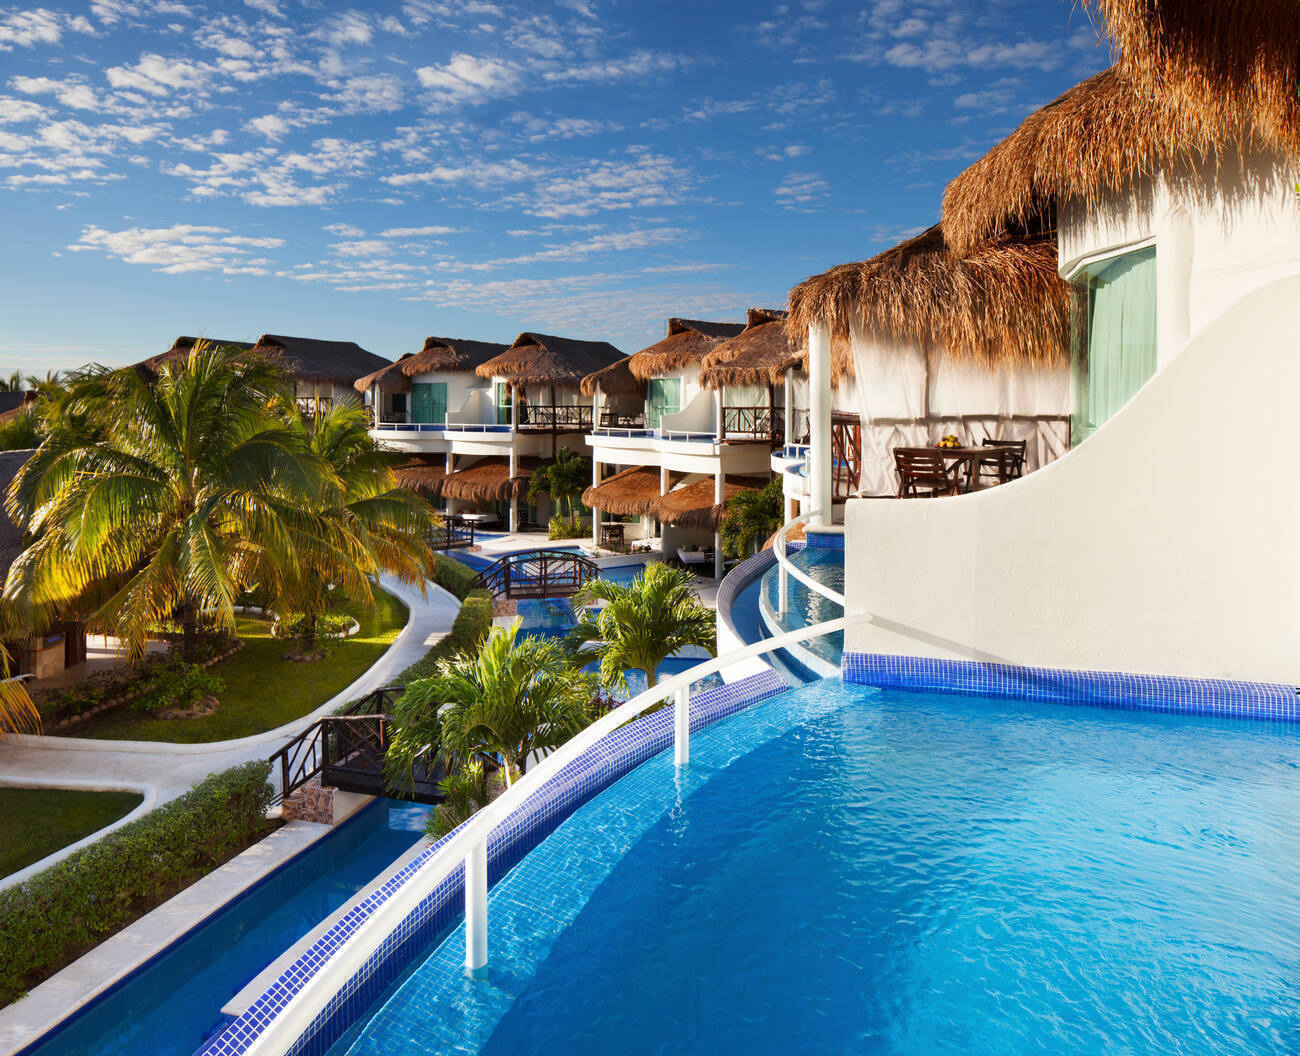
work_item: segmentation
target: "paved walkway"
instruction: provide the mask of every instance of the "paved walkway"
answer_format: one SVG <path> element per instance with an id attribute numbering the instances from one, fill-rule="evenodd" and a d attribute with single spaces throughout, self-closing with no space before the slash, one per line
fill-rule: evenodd
<path id="1" fill-rule="evenodd" d="M 266 758 L 313 721 L 344 704 L 388 683 L 449 631 L 460 603 L 448 593 L 430 584 L 428 598 L 422 598 L 417 590 L 384 580 L 382 585 L 410 606 L 410 620 L 397 639 L 380 660 L 343 691 L 309 715 L 271 731 L 247 738 L 204 744 L 176 744 L 141 741 L 118 741 L 65 737 L 10 736 L 0 743 L 0 784 L 89 788 L 128 788 L 143 792 L 146 801 L 129 818 L 152 806 L 180 795 L 210 773 L 253 759 Z"/>

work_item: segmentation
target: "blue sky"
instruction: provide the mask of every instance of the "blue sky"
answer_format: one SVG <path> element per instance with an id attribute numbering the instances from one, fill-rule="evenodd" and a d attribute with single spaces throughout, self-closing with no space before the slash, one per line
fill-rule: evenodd
<path id="1" fill-rule="evenodd" d="M 1085 13 L 1068 0 L 868 0 L 864 3 L 601 0 L 543 2 L 410 0 L 361 6 L 294 0 L 94 0 L 62 6 L 0 8 L 0 225 L 5 239 L 0 368 L 38 371 L 90 362 L 125 363 L 165 350 L 179 333 L 248 340 L 265 331 L 356 341 L 387 358 L 418 349 L 427 334 L 509 341 L 523 328 L 611 341 L 629 353 L 659 338 L 667 315 L 741 319 L 747 305 L 782 306 L 792 284 L 833 264 L 868 257 L 936 220 L 943 185 L 1036 107 L 1109 62 Z"/>

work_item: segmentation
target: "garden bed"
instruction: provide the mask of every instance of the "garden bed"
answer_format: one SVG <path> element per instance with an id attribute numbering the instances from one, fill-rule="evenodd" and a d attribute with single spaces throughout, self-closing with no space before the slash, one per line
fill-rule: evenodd
<path id="1" fill-rule="evenodd" d="M 273 636 L 270 620 L 248 612 L 237 617 L 237 632 L 244 646 L 241 651 L 211 669 L 222 681 L 221 707 L 211 714 L 185 719 L 163 719 L 121 707 L 67 729 L 66 733 L 80 737 L 198 743 L 250 736 L 277 727 L 311 712 L 347 687 L 378 660 L 399 635 L 409 616 L 405 605 L 393 595 L 377 591 L 374 612 L 347 604 L 342 608 L 362 626 L 358 635 L 326 643 L 326 658 L 306 664 L 285 660 L 286 639 Z"/>

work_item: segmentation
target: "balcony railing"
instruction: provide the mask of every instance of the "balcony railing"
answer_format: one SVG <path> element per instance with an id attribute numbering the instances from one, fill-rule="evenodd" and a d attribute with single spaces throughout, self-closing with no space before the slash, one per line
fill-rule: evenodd
<path id="1" fill-rule="evenodd" d="M 783 443 L 784 429 L 783 408 L 759 407 L 723 407 L 723 439 L 764 441 L 775 444 Z"/>
<path id="2" fill-rule="evenodd" d="M 611 430 L 644 430 L 646 423 L 644 411 L 626 413 L 607 410 L 602 410 L 600 418 L 600 428 Z"/>
<path id="3" fill-rule="evenodd" d="M 533 404 L 521 403 L 518 407 L 518 418 L 517 429 L 521 431 L 574 431 L 591 430 L 593 423 L 593 408 L 588 404 L 556 405 Z"/>
<path id="4" fill-rule="evenodd" d="M 298 412 L 305 417 L 312 417 L 329 412 L 332 407 L 333 399 L 329 396 L 296 396 L 295 401 Z"/>

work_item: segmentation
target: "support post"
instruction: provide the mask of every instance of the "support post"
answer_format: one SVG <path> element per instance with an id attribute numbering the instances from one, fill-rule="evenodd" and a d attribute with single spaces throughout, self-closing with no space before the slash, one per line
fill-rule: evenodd
<path id="1" fill-rule="evenodd" d="M 513 534 L 518 531 L 518 498 L 513 496 L 509 499 L 508 510 L 508 531 Z M 518 454 L 515 442 L 512 438 L 509 460 L 509 479 L 513 481 L 518 475 Z"/>
<path id="2" fill-rule="evenodd" d="M 778 563 L 778 613 L 780 617 L 784 618 L 788 609 L 788 573 L 784 564 Z"/>
<path id="3" fill-rule="evenodd" d="M 783 376 L 784 392 L 784 432 L 785 442 L 787 446 L 795 443 L 794 428 L 794 419 L 792 370 L 787 370 Z"/>
<path id="4" fill-rule="evenodd" d="M 810 447 L 808 461 L 808 470 L 812 524 L 817 525 L 830 524 L 832 519 L 831 456 L 831 402 L 830 337 L 829 329 L 823 324 L 812 324 L 809 328 L 809 389 Z"/>
<path id="5" fill-rule="evenodd" d="M 674 713 L 674 761 L 676 767 L 683 767 L 689 764 L 689 740 L 690 736 L 689 713 L 689 686 L 678 689 L 675 694 Z"/>
<path id="6" fill-rule="evenodd" d="M 602 515 L 601 510 L 592 506 L 592 542 L 593 548 L 598 548 L 600 541 L 600 530 Z M 601 480 L 601 463 L 593 458 L 592 484 L 593 488 L 599 487 Z"/>
<path id="7" fill-rule="evenodd" d="M 714 563 L 715 580 L 722 580 L 725 569 L 725 562 L 722 545 L 722 539 L 720 530 L 714 532 L 714 550 L 715 554 Z M 723 503 L 725 499 L 725 474 L 720 471 L 715 474 L 714 502 L 715 506 Z"/>
<path id="8" fill-rule="evenodd" d="M 723 388 L 720 387 L 714 390 L 715 434 L 715 438 L 717 442 L 721 442 L 725 437 L 725 430 L 723 396 Z"/>
<path id="9" fill-rule="evenodd" d="M 473 848 L 465 860 L 465 882 L 466 968 L 468 972 L 475 973 L 486 967 L 488 958 L 487 931 L 487 903 L 488 887 L 486 842 L 482 842 Z"/>
<path id="10" fill-rule="evenodd" d="M 601 400 L 601 390 L 598 383 L 594 388 L 592 404 L 592 431 L 595 432 L 600 428 L 601 422 L 600 406 Z M 600 483 L 597 479 L 596 483 Z"/>

